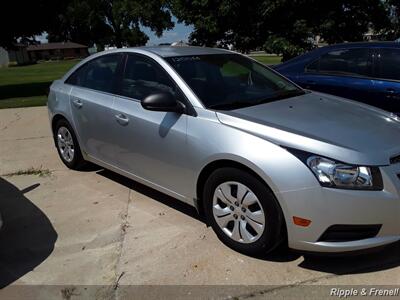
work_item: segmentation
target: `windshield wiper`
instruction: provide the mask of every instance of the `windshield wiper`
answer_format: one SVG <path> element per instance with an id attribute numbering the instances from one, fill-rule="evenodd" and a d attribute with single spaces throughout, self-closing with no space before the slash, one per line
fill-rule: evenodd
<path id="1" fill-rule="evenodd" d="M 236 109 L 253 106 L 266 103 L 289 98 L 297 96 L 304 95 L 306 92 L 302 90 L 293 90 L 291 91 L 287 91 L 275 94 L 269 97 L 254 101 L 237 101 L 221 103 L 213 104 L 208 106 L 208 108 L 219 110 L 229 110 Z"/>
<path id="2" fill-rule="evenodd" d="M 258 101 L 253 105 L 255 105 L 272 102 L 274 101 L 281 100 L 298 96 L 303 95 L 306 93 L 305 91 L 301 90 L 293 90 L 291 91 L 287 91 L 279 93 L 276 94 L 266 98 L 264 98 Z"/>
<path id="3" fill-rule="evenodd" d="M 233 101 L 235 102 L 230 102 L 213 104 L 208 106 L 208 108 L 220 110 L 225 110 L 236 109 L 245 107 L 255 105 L 254 103 L 246 101 Z"/>

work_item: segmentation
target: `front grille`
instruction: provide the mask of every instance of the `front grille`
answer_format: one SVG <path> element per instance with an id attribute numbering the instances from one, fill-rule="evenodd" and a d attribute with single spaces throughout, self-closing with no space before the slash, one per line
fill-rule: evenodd
<path id="1" fill-rule="evenodd" d="M 318 241 L 329 242 L 344 242 L 360 240 L 375 237 L 378 233 L 382 225 L 331 225 L 322 235 Z"/>
<path id="2" fill-rule="evenodd" d="M 390 164 L 395 164 L 400 163 L 400 155 L 396 156 L 395 156 L 391 158 L 390 159 Z"/>

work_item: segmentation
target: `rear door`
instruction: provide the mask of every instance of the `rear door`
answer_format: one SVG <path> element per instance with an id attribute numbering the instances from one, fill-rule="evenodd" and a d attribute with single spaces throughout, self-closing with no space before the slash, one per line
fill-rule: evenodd
<path id="1" fill-rule="evenodd" d="M 380 107 L 386 110 L 391 112 L 400 113 L 400 48 L 382 48 L 378 51 L 375 69 L 375 74 L 377 78 L 374 81 L 374 85 L 375 95 L 376 99 L 380 101 Z"/>
<path id="2" fill-rule="evenodd" d="M 112 108 L 114 98 L 113 94 L 116 86 L 116 81 L 120 65 L 122 54 L 108 54 L 92 60 L 87 63 L 80 68 L 67 79 L 66 83 L 74 85 L 70 94 L 70 100 L 73 119 L 81 145 L 83 151 L 95 158 L 107 162 L 111 162 L 113 158 L 112 132 L 110 131 L 110 127 L 113 121 Z"/>
<path id="3" fill-rule="evenodd" d="M 324 54 L 305 67 L 304 74 L 302 74 L 295 80 L 303 87 L 309 89 L 339 96 L 371 104 L 374 100 L 371 92 L 373 89 L 373 81 L 371 77 L 372 71 L 373 50 L 366 48 L 352 48 L 350 49 L 336 49 Z"/>

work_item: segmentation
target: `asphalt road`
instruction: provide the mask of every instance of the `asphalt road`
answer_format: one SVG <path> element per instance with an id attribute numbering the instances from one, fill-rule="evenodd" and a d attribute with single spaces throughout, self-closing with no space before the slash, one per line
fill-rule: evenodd
<path id="1" fill-rule="evenodd" d="M 197 215 L 193 208 L 176 200 L 116 174 L 96 167 L 91 167 L 79 172 L 68 170 L 59 160 L 51 137 L 46 107 L 0 110 L 0 211 L 6 224 L 0 232 L 0 290 L 0 299 L 29 296 L 38 299 L 77 299 L 81 298 L 120 299 L 146 294 L 147 299 L 165 298 L 184 299 L 188 298 L 243 299 L 254 299 L 287 297 L 297 299 L 306 292 L 308 299 L 329 297 L 330 287 L 343 287 L 353 285 L 357 288 L 381 285 L 400 286 L 400 244 L 395 244 L 377 253 L 354 257 L 304 257 L 283 248 L 268 256 L 256 258 L 248 257 L 230 250 L 219 241 L 213 232 Z"/>

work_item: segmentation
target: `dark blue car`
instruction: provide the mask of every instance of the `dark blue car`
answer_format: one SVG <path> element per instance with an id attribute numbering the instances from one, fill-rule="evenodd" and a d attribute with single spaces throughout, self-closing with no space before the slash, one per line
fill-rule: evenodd
<path id="1" fill-rule="evenodd" d="M 274 67 L 277 71 L 281 73 L 304 88 L 331 94 L 363 102 L 383 109 L 391 112 L 400 113 L 400 42 L 366 42 L 364 43 L 351 43 L 339 44 L 320 48 L 290 60 Z"/>

